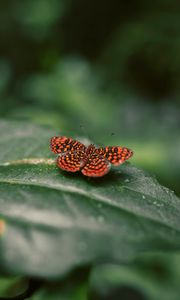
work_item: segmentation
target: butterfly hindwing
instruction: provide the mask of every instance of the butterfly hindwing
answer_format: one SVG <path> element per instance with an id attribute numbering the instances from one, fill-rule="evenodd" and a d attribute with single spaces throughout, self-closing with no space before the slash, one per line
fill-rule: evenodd
<path id="1" fill-rule="evenodd" d="M 116 166 L 121 164 L 125 161 L 129 159 L 133 154 L 133 152 L 129 149 L 125 147 L 116 147 L 108 146 L 110 147 L 99 148 L 97 149 L 97 153 L 107 159 L 111 164 L 116 165 Z"/>
<path id="2" fill-rule="evenodd" d="M 50 143 L 51 151 L 57 154 L 61 154 L 70 151 L 85 151 L 86 148 L 85 145 L 84 145 L 78 141 L 72 139 L 65 136 L 56 136 L 51 138 Z"/>
<path id="3" fill-rule="evenodd" d="M 65 153 L 60 156 L 58 156 L 57 161 L 57 166 L 64 170 L 71 172 L 76 172 L 80 170 L 84 165 L 85 164 L 84 157 L 84 152 L 79 151 L 75 152 L 70 151 L 66 153 Z"/>
<path id="4" fill-rule="evenodd" d="M 82 169 L 81 171 L 83 174 L 83 175 L 91 177 L 99 177 L 103 176 L 108 173 L 110 168 L 110 164 L 107 159 L 95 153 L 91 155 L 85 165 Z"/>

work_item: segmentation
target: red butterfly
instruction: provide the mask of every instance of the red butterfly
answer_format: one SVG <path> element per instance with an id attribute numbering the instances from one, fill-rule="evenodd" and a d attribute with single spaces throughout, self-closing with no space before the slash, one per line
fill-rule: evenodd
<path id="1" fill-rule="evenodd" d="M 70 172 L 74 172 L 81 171 L 85 176 L 94 177 L 99 177 L 103 176 L 109 172 L 111 164 L 116 166 L 121 164 L 128 159 L 133 155 L 133 151 L 125 147 L 104 147 L 96 148 L 94 144 L 91 144 L 87 147 L 78 141 L 68 137 L 62 136 L 52 137 L 50 141 L 50 146 L 53 153 L 59 154 L 57 160 L 57 166 L 62 169 Z"/>

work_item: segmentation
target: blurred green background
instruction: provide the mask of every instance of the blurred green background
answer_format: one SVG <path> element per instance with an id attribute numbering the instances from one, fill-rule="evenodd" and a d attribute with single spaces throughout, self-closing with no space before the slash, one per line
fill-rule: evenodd
<path id="1" fill-rule="evenodd" d="M 70 131 L 73 136 L 86 136 L 98 145 L 126 145 L 135 151 L 132 163 L 149 171 L 157 177 L 160 182 L 180 194 L 179 176 L 180 164 L 180 140 L 179 136 L 180 120 L 180 14 L 180 0 L 159 0 L 155 1 L 141 0 L 124 1 L 118 0 L 107 1 L 83 0 L 22 0 L 7 1 L 1 0 L 0 6 L 0 118 L 24 120 L 53 127 L 55 136 Z"/>

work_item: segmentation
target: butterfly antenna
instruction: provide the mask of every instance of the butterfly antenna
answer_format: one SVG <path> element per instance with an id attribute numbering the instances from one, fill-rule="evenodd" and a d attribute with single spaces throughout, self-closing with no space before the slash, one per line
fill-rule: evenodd
<path id="1" fill-rule="evenodd" d="M 113 132 L 109 133 L 108 134 L 108 138 L 110 136 L 111 137 L 115 136 L 115 133 Z M 101 146 L 105 147 L 105 144 L 103 143 L 101 143 Z"/>

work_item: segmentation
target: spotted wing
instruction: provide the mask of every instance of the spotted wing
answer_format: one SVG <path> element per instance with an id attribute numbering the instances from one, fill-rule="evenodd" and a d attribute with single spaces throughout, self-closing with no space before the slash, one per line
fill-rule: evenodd
<path id="1" fill-rule="evenodd" d="M 57 161 L 57 166 L 63 170 L 71 172 L 76 172 L 80 170 L 84 165 L 85 163 L 84 156 L 84 152 L 79 151 L 75 152 L 68 151 L 70 152 L 65 153 L 60 156 L 58 156 Z"/>
<path id="2" fill-rule="evenodd" d="M 107 159 L 111 164 L 116 165 L 116 166 L 121 164 L 125 161 L 129 159 L 133 154 L 133 151 L 125 147 L 106 147 L 102 148 L 98 148 L 96 151 L 97 153 Z"/>
<path id="3" fill-rule="evenodd" d="M 81 151 L 81 152 L 85 151 L 86 148 L 85 145 L 84 145 L 78 141 L 68 137 L 62 136 L 54 136 L 56 137 L 52 137 L 50 141 L 50 145 L 51 151 L 57 154 L 62 154 L 69 151 Z"/>
<path id="4" fill-rule="evenodd" d="M 110 168 L 110 164 L 107 159 L 106 159 L 95 153 L 96 154 L 92 154 L 81 171 L 83 174 L 83 175 L 91 177 L 101 177 L 108 173 L 108 172 Z"/>

